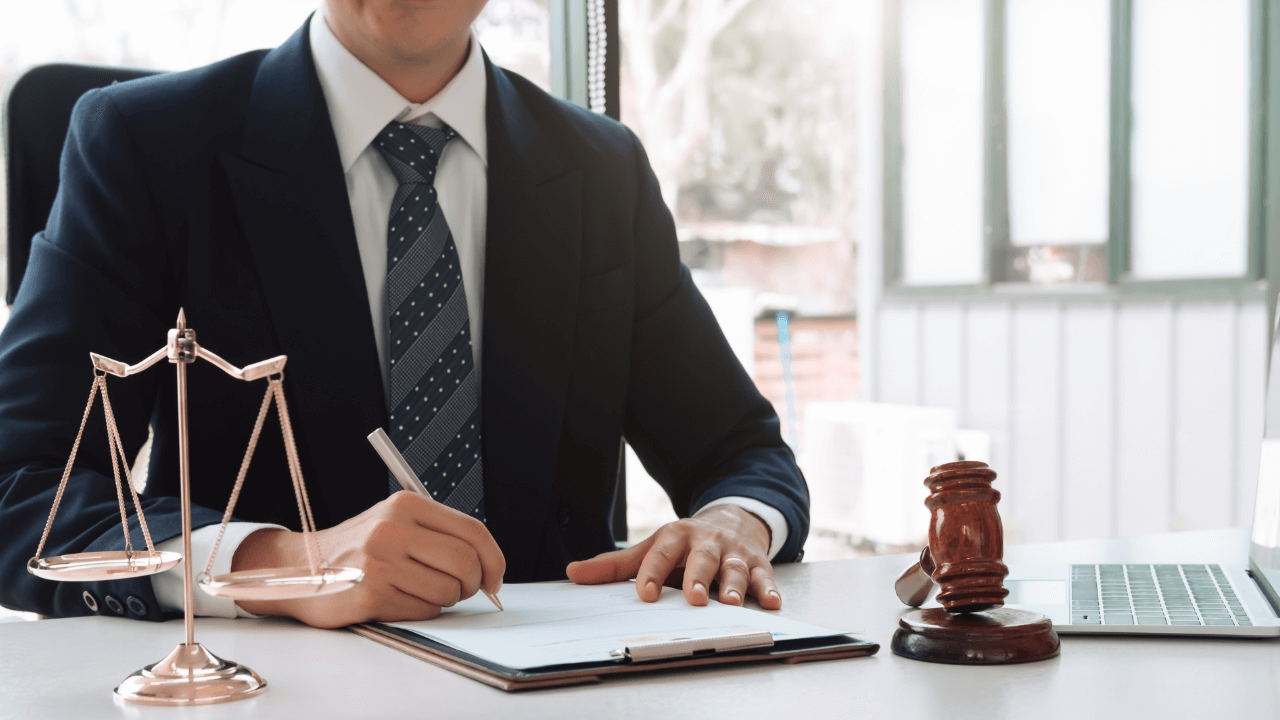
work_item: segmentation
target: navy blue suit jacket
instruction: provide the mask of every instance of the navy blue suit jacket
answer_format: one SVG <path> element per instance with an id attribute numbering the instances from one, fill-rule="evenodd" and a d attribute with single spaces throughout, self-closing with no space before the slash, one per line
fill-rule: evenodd
<path id="1" fill-rule="evenodd" d="M 248 53 L 198 70 L 128 82 L 86 94 L 76 107 L 62 158 L 60 191 L 45 231 L 36 237 L 13 313 L 0 338 L 0 604 L 55 616 L 87 614 L 82 592 L 142 600 L 128 614 L 161 620 L 149 578 L 85 584 L 43 582 L 24 571 L 45 523 L 92 381 L 90 350 L 132 364 L 162 346 L 181 306 L 201 343 L 238 366 L 287 353 L 285 384 L 305 478 L 319 527 L 340 523 L 387 497 L 386 470 L 364 436 L 388 422 L 371 320 L 342 167 L 304 27 L 277 50 Z M 797 559 L 807 534 L 808 498 L 804 480 L 780 435 L 778 417 L 740 366 L 678 256 L 674 226 L 639 141 L 620 124 L 552 98 L 522 78 L 487 63 L 489 152 L 483 385 L 484 489 L 489 526 L 507 559 L 507 582 L 563 577 L 566 563 L 612 549 L 611 510 L 622 435 L 626 437 L 684 517 L 719 496 L 755 497 L 784 513 L 790 533 L 778 561 Z M 266 384 L 235 381 L 204 362 L 190 366 L 190 452 L 195 526 L 217 523 L 229 496 Z M 144 507 L 155 542 L 179 535 L 175 373 L 163 362 L 141 376 L 110 380 L 111 399 L 126 449 L 135 454 L 154 429 Z M 100 404 L 93 415 L 45 554 L 124 548 Z M 277 423 L 269 420 L 236 510 L 237 519 L 299 526 Z"/>

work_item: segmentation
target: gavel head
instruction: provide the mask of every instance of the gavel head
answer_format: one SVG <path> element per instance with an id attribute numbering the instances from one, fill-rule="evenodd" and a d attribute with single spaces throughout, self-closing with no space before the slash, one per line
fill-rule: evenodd
<path id="1" fill-rule="evenodd" d="M 1001 494 L 990 486 L 997 474 L 983 462 L 960 461 L 934 467 L 925 482 L 931 491 L 925 503 L 931 512 L 928 549 L 935 567 L 932 577 L 942 587 L 937 599 L 946 611 L 959 613 L 974 612 L 1002 606 L 1009 591 L 1003 587 L 1003 579 L 1009 572 L 1003 561 L 1003 534 L 1001 521 L 996 506 Z"/>

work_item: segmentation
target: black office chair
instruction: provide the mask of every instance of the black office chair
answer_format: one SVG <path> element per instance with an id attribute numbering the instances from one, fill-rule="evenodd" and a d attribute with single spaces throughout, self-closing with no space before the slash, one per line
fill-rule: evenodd
<path id="1" fill-rule="evenodd" d="M 16 78 L 6 92 L 0 117 L 3 136 L 3 152 L 6 159 L 8 280 L 5 300 L 8 305 L 13 304 L 28 261 L 32 237 L 45 227 L 58 188 L 60 161 L 74 103 L 88 90 L 155 74 L 155 71 L 72 64 L 47 64 L 30 68 Z"/>

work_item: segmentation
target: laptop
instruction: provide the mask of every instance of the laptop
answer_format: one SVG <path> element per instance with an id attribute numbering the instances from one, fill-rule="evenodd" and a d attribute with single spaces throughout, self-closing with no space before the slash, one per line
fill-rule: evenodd
<path id="1" fill-rule="evenodd" d="M 1247 637 L 1280 637 L 1280 509 L 1280 332 L 1272 326 L 1261 455 L 1249 554 L 1236 562 L 1220 564 L 1034 564 L 1012 563 L 1004 585 L 1011 591 L 1005 605 L 1039 612 L 1049 616 L 1059 634 L 1148 634 Z"/>

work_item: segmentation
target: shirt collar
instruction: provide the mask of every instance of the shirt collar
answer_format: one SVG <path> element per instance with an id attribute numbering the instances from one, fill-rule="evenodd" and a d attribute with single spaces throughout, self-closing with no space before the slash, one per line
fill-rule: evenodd
<path id="1" fill-rule="evenodd" d="M 468 56 L 459 72 L 435 95 L 424 103 L 417 104 L 409 102 L 340 43 L 321 14 L 317 12 L 310 24 L 311 50 L 333 127 L 344 172 L 348 172 L 356 160 L 388 123 L 394 120 L 435 124 L 434 120 L 448 124 L 472 148 L 487 168 L 487 131 L 485 119 L 487 84 L 482 52 L 476 36 L 472 31 Z"/>

